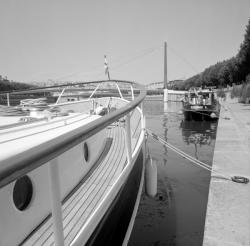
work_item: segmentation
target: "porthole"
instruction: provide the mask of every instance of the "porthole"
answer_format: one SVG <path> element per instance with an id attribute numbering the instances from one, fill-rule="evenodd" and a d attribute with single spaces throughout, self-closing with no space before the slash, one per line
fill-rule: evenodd
<path id="1" fill-rule="evenodd" d="M 29 205 L 31 201 L 33 193 L 33 188 L 32 183 L 29 177 L 28 176 L 24 176 L 20 178 L 15 182 L 15 183 L 13 191 L 13 201 L 16 208 L 21 211 L 25 210 Z"/>
<path id="2" fill-rule="evenodd" d="M 86 162 L 89 160 L 89 151 L 87 143 L 85 142 L 83 146 L 83 150 L 84 158 Z"/>

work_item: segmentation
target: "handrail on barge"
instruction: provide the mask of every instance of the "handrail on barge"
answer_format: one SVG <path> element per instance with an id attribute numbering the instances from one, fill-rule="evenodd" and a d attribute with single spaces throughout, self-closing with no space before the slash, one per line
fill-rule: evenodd
<path id="1" fill-rule="evenodd" d="M 120 80 L 110 80 L 108 81 L 98 81 L 86 82 L 83 84 L 93 84 L 107 82 L 115 82 L 133 84 L 137 85 L 140 90 L 139 96 L 122 108 L 116 110 L 100 118 L 69 133 L 64 134 L 55 139 L 53 139 L 48 142 L 35 147 L 30 150 L 25 151 L 20 154 L 13 156 L 1 161 L 0 166 L 0 189 L 15 180 L 23 176 L 29 172 L 37 168 L 54 159 L 66 151 L 92 136 L 112 123 L 131 112 L 135 108 L 142 102 L 146 95 L 145 87 L 139 84 L 133 82 Z M 47 87 L 48 88 L 60 87 L 65 86 L 71 86 L 75 84 L 67 84 L 67 85 Z M 22 92 L 31 91 L 35 91 L 35 88 L 30 90 L 25 90 Z M 10 91 L 10 93 L 15 93 L 17 92 Z M 80 83 L 76 83 L 77 86 Z"/>

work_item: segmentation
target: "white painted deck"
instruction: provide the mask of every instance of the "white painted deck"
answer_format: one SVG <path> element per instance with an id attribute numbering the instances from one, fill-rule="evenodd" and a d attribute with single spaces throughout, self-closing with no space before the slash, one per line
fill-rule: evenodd
<path id="1" fill-rule="evenodd" d="M 126 151 L 124 137 L 124 128 L 119 126 L 114 126 L 106 130 L 108 131 L 108 139 L 113 139 L 108 153 L 89 176 L 76 191 L 62 206 L 63 221 L 65 245 L 70 245 L 82 228 L 86 228 L 89 218 L 94 214 L 96 210 L 101 204 L 104 198 L 110 190 L 115 181 L 120 174 L 126 164 Z M 22 245 L 28 246 L 33 245 L 53 245 L 54 243 L 52 219 L 50 217 L 46 222 L 29 237 Z"/>

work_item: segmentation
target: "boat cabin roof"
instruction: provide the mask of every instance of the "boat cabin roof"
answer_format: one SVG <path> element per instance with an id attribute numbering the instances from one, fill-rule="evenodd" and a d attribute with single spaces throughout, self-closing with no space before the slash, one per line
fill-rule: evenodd
<path id="1" fill-rule="evenodd" d="M 208 96 L 214 94 L 214 91 L 209 88 L 207 89 L 195 88 L 191 88 L 185 95 L 187 96 L 196 97 L 200 95 L 203 96 Z"/>
<path id="2" fill-rule="evenodd" d="M 6 125 L 0 125 L 0 138 L 1 136 L 0 144 L 3 144 L 3 152 L 1 153 L 0 160 L 7 158 L 11 156 L 22 152 L 35 146 L 48 142 L 52 139 L 57 137 L 63 134 L 67 134 L 69 132 L 89 123 L 94 120 L 100 117 L 99 115 L 92 115 L 80 113 L 71 113 L 70 115 L 66 116 L 57 117 L 50 120 L 49 121 L 44 119 L 36 121 L 30 122 L 25 122 L 20 124 L 20 122 Z M 17 121 L 18 117 L 10 118 L 12 117 L 1 117 L 1 121 L 7 121 L 9 123 L 12 121 Z M 13 150 L 12 146 L 13 146 L 13 142 L 17 147 Z"/>

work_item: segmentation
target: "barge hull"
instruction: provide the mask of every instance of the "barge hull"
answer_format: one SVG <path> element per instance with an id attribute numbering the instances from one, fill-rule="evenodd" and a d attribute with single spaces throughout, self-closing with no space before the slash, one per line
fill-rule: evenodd
<path id="1" fill-rule="evenodd" d="M 141 150 L 139 154 L 132 170 L 126 182 L 120 190 L 118 194 L 110 207 L 88 241 L 86 245 L 92 246 L 103 245 L 122 245 L 125 236 L 127 231 L 134 208 L 136 201 L 138 194 L 140 183 L 143 173 L 143 151 Z"/>

